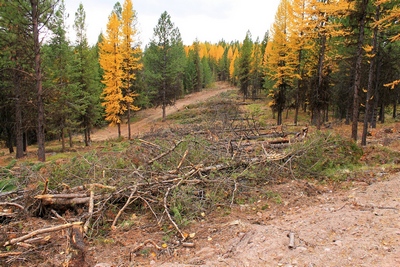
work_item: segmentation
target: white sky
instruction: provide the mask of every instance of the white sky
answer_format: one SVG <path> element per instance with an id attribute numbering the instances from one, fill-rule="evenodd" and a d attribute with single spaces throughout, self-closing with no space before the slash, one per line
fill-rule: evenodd
<path id="1" fill-rule="evenodd" d="M 207 41 L 212 43 L 216 43 L 222 39 L 228 42 L 233 41 L 243 41 L 246 35 L 247 30 L 251 31 L 253 42 L 258 36 L 261 41 L 264 36 L 265 32 L 269 30 L 274 20 L 276 10 L 279 4 L 280 0 L 132 0 L 134 10 L 136 10 L 138 17 L 138 28 L 139 32 L 138 36 L 143 46 L 147 44 L 153 35 L 154 29 L 162 13 L 166 11 L 171 17 L 172 22 L 179 28 L 184 44 L 191 45 L 196 38 L 201 42 Z M 70 17 L 68 21 L 71 41 L 75 41 L 75 34 L 72 27 L 76 12 L 80 3 L 82 3 L 86 14 L 87 37 L 91 45 L 95 44 L 100 33 L 106 31 L 106 25 L 108 21 L 108 17 L 112 11 L 117 0 L 65 0 L 66 9 Z M 123 6 L 124 0 L 118 0 Z"/>

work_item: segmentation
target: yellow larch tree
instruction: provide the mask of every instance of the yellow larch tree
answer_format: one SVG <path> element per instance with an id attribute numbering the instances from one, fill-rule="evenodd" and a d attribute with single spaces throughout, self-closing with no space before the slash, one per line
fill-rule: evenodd
<path id="1" fill-rule="evenodd" d="M 289 45 L 291 49 L 292 60 L 295 62 L 295 74 L 296 72 L 294 83 L 294 101 L 295 109 L 294 124 L 297 125 L 300 104 L 306 101 L 306 83 L 305 78 L 311 76 L 312 68 L 309 60 L 306 60 L 307 56 L 307 52 L 313 48 L 312 43 L 310 40 L 310 35 L 307 31 L 309 28 L 310 16 L 311 0 L 292 0 L 291 11 L 292 16 L 291 17 L 289 31 Z"/>
<path id="2" fill-rule="evenodd" d="M 232 46 L 231 45 L 228 51 L 229 67 L 229 74 L 230 80 L 232 84 L 236 85 L 237 81 L 237 79 L 235 75 L 235 64 L 239 54 L 238 55 L 238 50 L 236 47 Z"/>
<path id="3" fill-rule="evenodd" d="M 390 41 L 395 42 L 395 41 L 399 42 L 400 40 L 400 29 L 399 31 L 400 25 L 400 8 L 398 4 L 392 8 L 388 9 L 382 17 L 382 18 L 377 21 L 376 24 L 383 28 L 388 28 L 392 27 L 393 28 L 397 28 L 397 30 L 395 29 L 394 32 L 398 32 L 395 35 L 390 37 Z M 375 5 L 379 6 L 383 6 L 386 4 L 391 4 L 391 3 L 395 4 L 395 1 L 391 0 L 379 0 L 377 1 L 376 1 Z M 397 86 L 400 85 L 400 79 L 398 79 L 384 85 L 385 86 L 393 89 Z"/>
<path id="4" fill-rule="evenodd" d="M 266 85 L 268 86 L 269 96 L 273 99 L 270 105 L 274 112 L 277 112 L 277 124 L 282 125 L 282 114 L 287 103 L 288 90 L 293 87 L 293 80 L 295 73 L 295 64 L 292 59 L 289 43 L 289 34 L 288 30 L 290 26 L 290 0 L 282 0 L 279 5 L 275 16 L 275 20 L 271 30 L 272 38 L 270 49 L 267 49 L 268 57 L 264 56 L 266 69 Z"/>
<path id="5" fill-rule="evenodd" d="M 104 102 L 102 104 L 105 108 L 105 117 L 106 121 L 110 122 L 110 125 L 118 125 L 118 135 L 121 136 L 121 131 L 120 127 L 121 121 L 121 115 L 125 112 L 126 108 L 123 104 L 124 99 L 121 88 L 122 88 L 122 78 L 123 74 L 121 66 L 122 64 L 122 56 L 120 46 L 120 22 L 116 13 L 112 12 L 108 21 L 106 33 L 103 37 L 102 41 L 99 44 L 99 59 L 100 65 L 104 72 L 102 82 L 105 86 L 102 94 Z"/>
<path id="6" fill-rule="evenodd" d="M 134 101 L 138 94 L 134 92 L 133 87 L 136 78 L 136 74 L 138 70 L 142 69 L 143 65 L 140 62 L 142 52 L 137 37 L 137 29 L 135 28 L 136 18 L 136 13 L 133 8 L 132 1 L 130 0 L 125 0 L 122 11 L 121 18 L 121 32 L 120 45 L 122 76 L 121 88 L 123 97 L 123 110 L 127 110 L 128 140 L 131 138 L 131 129 L 130 125 L 131 111 L 138 111 L 140 108 L 134 105 Z"/>

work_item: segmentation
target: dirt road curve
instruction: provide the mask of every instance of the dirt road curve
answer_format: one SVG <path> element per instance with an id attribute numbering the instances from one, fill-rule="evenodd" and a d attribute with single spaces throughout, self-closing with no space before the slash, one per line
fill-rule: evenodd
<path id="1" fill-rule="evenodd" d="M 235 88 L 230 86 L 228 83 L 217 82 L 213 88 L 189 95 L 184 98 L 177 101 L 174 106 L 168 106 L 166 110 L 167 115 L 176 112 L 181 109 L 188 105 L 204 101 L 223 92 L 230 90 L 234 90 Z M 131 124 L 131 131 L 132 136 L 136 136 L 148 131 L 156 125 L 155 122 L 162 118 L 162 111 L 161 107 L 140 111 L 135 114 L 136 117 L 140 118 L 139 120 Z M 119 137 L 118 136 L 117 126 L 110 126 L 103 129 L 94 132 L 91 137 L 92 141 L 102 141 Z M 128 137 L 128 128 L 125 124 L 121 126 L 121 133 L 123 137 Z M 157 122 L 157 127 L 158 126 L 162 126 L 162 122 Z"/>

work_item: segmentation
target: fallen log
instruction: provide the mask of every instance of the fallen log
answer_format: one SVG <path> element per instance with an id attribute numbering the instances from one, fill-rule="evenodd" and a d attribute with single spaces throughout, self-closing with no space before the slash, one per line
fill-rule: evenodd
<path id="1" fill-rule="evenodd" d="M 33 198 L 41 200 L 44 205 L 70 205 L 83 204 L 90 203 L 91 199 L 96 200 L 103 198 L 101 197 L 103 196 L 95 196 L 92 198 L 86 194 L 55 194 L 53 195 L 48 194 L 44 195 L 38 195 Z"/>

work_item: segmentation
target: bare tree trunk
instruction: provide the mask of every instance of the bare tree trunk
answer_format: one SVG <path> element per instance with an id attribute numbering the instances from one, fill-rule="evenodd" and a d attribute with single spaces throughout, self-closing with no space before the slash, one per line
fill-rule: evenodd
<path id="1" fill-rule="evenodd" d="M 39 29 L 39 15 L 38 0 L 30 0 L 32 11 L 33 38 L 34 45 L 35 63 L 35 76 L 36 80 L 37 100 L 38 113 L 37 130 L 38 155 L 38 160 L 45 162 L 45 125 L 44 112 L 43 93 L 42 82 L 41 61 L 40 52 Z"/>
<path id="2" fill-rule="evenodd" d="M 352 139 L 356 141 L 357 139 L 358 126 L 359 108 L 359 97 L 358 95 L 360 90 L 361 80 L 361 69 L 363 54 L 363 46 L 365 35 L 365 26 L 366 22 L 367 8 L 369 0 L 362 0 L 361 3 L 361 11 L 360 9 L 361 14 L 359 24 L 359 34 L 358 38 L 357 49 L 355 69 L 354 88 L 353 103 L 352 129 Z"/>
<path id="3" fill-rule="evenodd" d="M 166 106 L 164 102 L 162 105 L 162 121 L 165 121 L 166 117 Z"/>
<path id="4" fill-rule="evenodd" d="M 370 67 L 369 72 L 367 92 L 366 99 L 365 114 L 363 128 L 362 138 L 361 145 L 364 146 L 366 145 L 366 141 L 368 129 L 368 124 L 370 117 L 372 107 L 371 102 L 373 100 L 374 82 L 376 83 L 376 77 L 375 73 L 376 69 L 376 65 L 378 49 L 378 27 L 376 26 L 374 27 L 372 44 L 373 48 L 372 53 L 373 57 L 370 61 Z M 375 20 L 378 21 L 380 16 L 380 5 L 376 6 Z M 371 119 L 373 121 L 373 115 Z"/>
<path id="5" fill-rule="evenodd" d="M 71 149 L 73 146 L 72 134 L 71 130 L 68 130 L 69 141 L 69 145 Z"/>
<path id="6" fill-rule="evenodd" d="M 118 134 L 118 138 L 122 137 L 121 136 L 121 124 L 119 123 L 117 123 Z"/>
<path id="7" fill-rule="evenodd" d="M 129 105 L 127 114 L 127 118 L 128 134 L 128 140 L 131 140 L 131 112 L 130 103 Z"/>
<path id="8" fill-rule="evenodd" d="M 22 116 L 21 97 L 21 87 L 19 73 L 18 75 L 17 70 L 14 74 L 15 97 L 16 98 L 15 103 L 15 124 L 16 146 L 16 158 L 18 159 L 23 157 L 24 156 L 23 143 Z"/>
<path id="9" fill-rule="evenodd" d="M 65 150 L 65 130 L 63 127 L 61 130 L 61 134 L 60 132 L 61 136 L 62 150 L 63 153 Z"/>

